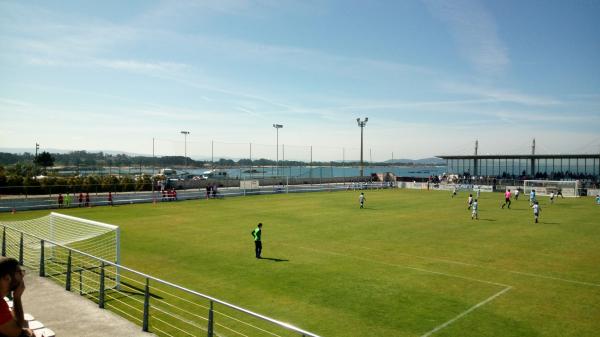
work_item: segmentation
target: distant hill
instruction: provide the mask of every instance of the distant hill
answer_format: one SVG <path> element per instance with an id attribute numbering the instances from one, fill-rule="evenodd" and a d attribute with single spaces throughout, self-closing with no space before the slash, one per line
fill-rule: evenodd
<path id="1" fill-rule="evenodd" d="M 122 161 L 124 165 L 133 163 L 138 164 L 147 161 L 151 163 L 155 162 L 151 154 L 143 154 L 120 151 L 108 150 L 98 151 L 70 150 L 50 148 L 42 148 L 38 151 L 45 151 L 55 155 L 58 165 L 62 162 L 70 163 L 79 162 L 86 157 L 90 158 L 86 164 L 91 165 L 95 164 L 102 165 L 106 165 L 106 159 L 112 160 L 114 165 Z M 12 164 L 18 162 L 21 157 L 27 157 L 35 154 L 35 148 L 14 148 L 0 147 L 0 154 L 4 155 L 0 159 L 0 164 Z M 403 165 L 444 165 L 445 161 L 439 158 L 433 157 L 419 159 L 400 159 L 388 160 L 380 163 Z M 164 164 L 175 165 L 181 165 L 184 161 L 184 156 L 157 156 L 157 158 L 163 158 Z M 204 162 L 212 160 L 207 156 L 197 156 L 188 159 L 193 161 Z M 238 161 L 244 158 L 231 158 L 222 156 L 216 161 Z M 341 160 L 332 161 L 314 162 L 315 164 L 324 163 L 331 163 L 342 164 Z M 359 160 L 345 160 L 345 163 L 357 163 Z M 264 165 L 268 165 L 270 161 L 265 159 Z M 307 163 L 297 162 L 296 165 L 302 165 Z M 255 158 L 252 162 L 256 163 L 258 162 Z M 221 163 L 226 165 L 229 163 Z M 291 163 L 287 161 L 288 165 Z"/>
<path id="2" fill-rule="evenodd" d="M 12 148 L 0 147 L 0 152 L 16 154 L 21 154 L 26 153 L 35 154 L 35 147 L 29 148 Z M 90 153 L 99 153 L 101 152 L 106 154 L 115 155 L 122 154 L 133 157 L 138 156 L 148 156 L 147 154 L 143 154 L 127 152 L 123 151 L 105 150 L 99 150 L 97 151 L 94 150 L 86 152 Z M 51 148 L 40 148 L 39 152 L 45 151 L 54 154 L 58 153 L 59 154 L 67 154 L 76 151 L 82 151 L 80 150 L 71 150 Z"/>
<path id="3" fill-rule="evenodd" d="M 396 164 L 404 164 L 423 165 L 427 164 L 432 165 L 442 165 L 446 163 L 445 160 L 439 158 L 433 157 L 428 157 L 430 158 L 416 159 L 417 160 L 409 159 L 399 159 L 389 160 L 385 161 L 385 163 Z"/>

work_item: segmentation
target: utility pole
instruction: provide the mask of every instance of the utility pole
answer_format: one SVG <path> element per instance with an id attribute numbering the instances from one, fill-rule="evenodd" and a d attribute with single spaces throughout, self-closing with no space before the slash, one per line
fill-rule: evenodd
<path id="1" fill-rule="evenodd" d="M 356 120 L 358 125 L 361 129 L 361 145 L 360 166 L 360 175 L 362 178 L 364 169 L 363 156 L 363 130 L 366 125 L 366 124 L 368 121 L 368 117 L 366 117 L 362 122 L 359 117 Z"/>
<path id="2" fill-rule="evenodd" d="M 249 152 L 250 168 L 250 177 L 252 180 L 253 174 L 253 168 L 252 161 L 252 144 L 250 141 L 249 146 Z"/>
<path id="3" fill-rule="evenodd" d="M 478 167 L 479 165 L 478 160 L 477 158 L 474 158 L 474 169 L 473 173 L 476 177 L 479 173 L 477 172 L 479 171 Z M 475 146 L 474 153 L 475 157 L 478 155 L 478 140 L 475 141 Z"/>
<path id="4" fill-rule="evenodd" d="M 187 170 L 187 136 L 191 133 L 188 131 L 181 131 L 180 133 L 184 135 L 184 148 L 185 162 L 185 166 Z"/>
<path id="5" fill-rule="evenodd" d="M 37 175 L 37 160 L 39 147 L 39 143 L 36 142 L 35 155 L 34 162 L 35 172 L 36 170 L 35 175 Z"/>
<path id="6" fill-rule="evenodd" d="M 277 151 L 276 158 L 276 176 L 278 176 L 278 152 L 279 154 L 278 147 L 278 130 L 281 128 L 283 128 L 283 125 L 279 124 L 273 124 L 273 126 L 276 130 L 277 137 L 276 140 L 276 153 Z"/>
<path id="7" fill-rule="evenodd" d="M 532 177 L 535 176 L 536 172 L 535 173 L 536 168 L 535 165 L 535 157 L 534 159 L 535 153 L 536 144 L 535 142 L 535 138 L 534 138 L 532 143 L 531 160 L 530 166 L 531 174 Z"/>

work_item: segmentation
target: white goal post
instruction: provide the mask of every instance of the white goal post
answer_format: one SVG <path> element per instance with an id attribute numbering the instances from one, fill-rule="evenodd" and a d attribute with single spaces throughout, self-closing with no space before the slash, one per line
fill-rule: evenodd
<path id="1" fill-rule="evenodd" d="M 55 246 L 59 245 L 74 249 L 104 260 L 120 265 L 120 230 L 118 226 L 103 223 L 53 212 L 46 216 L 28 220 L 0 222 L 4 226 L 11 229 L 10 231 L 5 230 L 5 242 L 19 243 L 20 232 L 45 240 L 44 247 L 45 259 L 49 261 L 64 261 L 68 253 L 65 249 Z M 23 241 L 24 251 L 23 255 L 25 264 L 37 265 L 36 256 L 39 256 L 40 244 L 30 236 Z M 19 256 L 18 245 L 12 244 L 7 246 L 7 256 Z M 93 259 L 83 256 L 77 256 L 78 262 L 89 266 L 97 264 Z M 110 271 L 114 274 L 115 285 L 119 285 L 120 277 L 118 268 L 110 267 Z"/>
<path id="2" fill-rule="evenodd" d="M 524 194 L 528 195 L 531 191 L 535 189 L 536 195 L 547 196 L 552 193 L 557 194 L 560 192 L 564 197 L 577 197 L 579 194 L 579 183 L 577 180 L 565 181 L 539 180 L 524 180 L 523 185 Z"/>

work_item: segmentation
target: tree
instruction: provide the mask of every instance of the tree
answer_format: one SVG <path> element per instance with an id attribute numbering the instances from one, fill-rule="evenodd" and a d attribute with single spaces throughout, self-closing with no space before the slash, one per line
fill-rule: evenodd
<path id="1" fill-rule="evenodd" d="M 35 163 L 40 166 L 44 167 L 44 171 L 46 171 L 47 167 L 51 167 L 54 166 L 54 157 L 49 153 L 45 151 L 41 153 L 40 153 L 35 160 Z"/>

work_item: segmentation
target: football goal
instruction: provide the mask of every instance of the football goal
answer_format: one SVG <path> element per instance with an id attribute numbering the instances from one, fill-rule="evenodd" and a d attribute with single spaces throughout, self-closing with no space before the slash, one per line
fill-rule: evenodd
<path id="1" fill-rule="evenodd" d="M 541 195 L 546 196 L 552 193 L 556 194 L 561 192 L 564 197 L 578 197 L 579 186 L 578 181 L 573 180 L 571 181 L 563 181 L 541 180 L 525 180 L 523 187 L 524 192 L 527 196 L 532 190 L 536 190 L 536 195 Z"/>
<path id="2" fill-rule="evenodd" d="M 52 268 L 58 273 L 64 272 L 70 251 L 64 247 L 81 251 L 85 254 L 74 254 L 72 263 L 78 265 L 85 270 L 93 272 L 99 268 L 97 259 L 84 255 L 87 254 L 120 265 L 120 231 L 118 226 L 52 212 L 46 216 L 29 220 L 0 222 L 3 227 L 3 243 L 6 256 L 22 257 L 24 265 L 36 268 L 42 255 L 40 239 L 44 239 L 43 252 L 44 260 L 47 261 L 47 268 Z M 112 286 L 119 284 L 119 270 L 113 266 L 109 266 L 109 270 L 113 276 Z"/>

